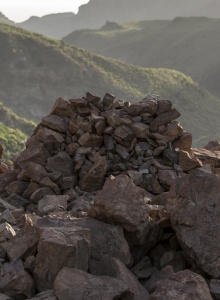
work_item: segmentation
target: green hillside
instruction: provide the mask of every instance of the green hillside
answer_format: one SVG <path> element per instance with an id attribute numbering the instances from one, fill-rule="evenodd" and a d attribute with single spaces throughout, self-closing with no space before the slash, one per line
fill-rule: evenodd
<path id="1" fill-rule="evenodd" d="M 81 47 L 93 52 L 144 67 L 165 68 L 176 69 L 190 76 L 201 85 L 220 98 L 220 87 L 219 83 L 220 73 L 220 19 L 210 19 L 202 17 L 193 17 L 191 18 L 177 18 L 172 21 L 146 21 L 122 24 L 108 23 L 100 30 L 86 30 L 76 31 L 64 38 L 65 42 Z"/>
<path id="2" fill-rule="evenodd" d="M 3 160 L 8 163 L 12 163 L 13 158 L 14 158 L 24 149 L 27 138 L 32 134 L 34 129 L 37 126 L 34 122 L 26 120 L 25 118 L 22 118 L 17 115 L 10 109 L 6 107 L 0 102 L 0 144 L 2 144 L 4 150 L 3 155 Z"/>
<path id="3" fill-rule="evenodd" d="M 163 98 L 172 100 L 175 106 L 182 114 L 181 121 L 185 129 L 191 131 L 194 136 L 195 146 L 209 140 L 218 133 L 220 126 L 219 112 L 220 108 L 220 100 L 202 88 L 190 78 L 179 72 L 166 69 L 147 69 L 127 64 L 120 61 L 106 58 L 66 44 L 60 41 L 54 40 L 13 27 L 0 25 L 0 40 L 4 46 L 0 48 L 0 66 L 1 70 L 0 91 L 0 98 L 4 104 L 20 115 L 36 121 L 49 112 L 54 102 L 58 97 L 69 98 L 80 97 L 89 91 L 102 97 L 106 92 L 115 94 L 117 98 L 124 98 L 132 102 L 140 100 L 147 95 L 153 93 L 158 94 Z"/>
<path id="4" fill-rule="evenodd" d="M 16 158 L 25 147 L 25 143 L 27 139 L 28 136 L 18 129 L 14 129 L 6 126 L 1 122 L 0 123 L 0 143 L 3 147 L 4 150 L 3 155 L 3 161 L 4 161 L 9 164 L 12 164 L 14 158 Z"/>
<path id="5" fill-rule="evenodd" d="M 18 129 L 20 130 L 27 135 L 31 135 L 36 125 L 33 121 L 30 121 L 24 118 L 20 117 L 13 112 L 12 109 L 5 107 L 0 101 L 0 119 L 1 121 L 5 126 L 10 127 L 14 129 Z"/>

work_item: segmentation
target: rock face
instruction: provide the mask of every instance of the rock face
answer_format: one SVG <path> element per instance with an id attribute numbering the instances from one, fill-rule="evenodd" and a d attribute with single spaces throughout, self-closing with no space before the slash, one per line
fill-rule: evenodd
<path id="1" fill-rule="evenodd" d="M 190 299 L 212 300 L 206 281 L 215 300 L 219 298 L 220 261 L 219 263 L 220 243 L 218 231 L 220 216 L 219 198 L 220 192 L 220 167 L 219 152 L 209 144 L 209 149 L 191 149 L 192 136 L 182 128 L 176 119 L 179 115 L 169 100 L 162 100 L 155 96 L 148 96 L 139 103 L 133 104 L 117 99 L 108 93 L 102 99 L 89 93 L 83 99 L 57 100 L 49 116 L 44 117 L 28 141 L 26 148 L 15 161 L 14 168 L 0 175 L 0 294 L 0 299 L 61 300 L 75 299 L 80 300 L 103 299 L 107 300 Z"/>
<path id="2" fill-rule="evenodd" d="M 104 276 L 94 276 L 80 270 L 67 268 L 63 268 L 58 274 L 54 286 L 55 294 L 59 300 L 86 299 L 84 300 L 100 299 L 113 300 L 118 298 L 119 299 L 124 295 L 127 290 L 127 285 L 120 281 L 110 277 Z"/>
<path id="3" fill-rule="evenodd" d="M 173 300 L 177 299 L 184 300 L 190 299 L 191 300 L 211 300 L 212 298 L 207 284 L 203 278 L 199 275 L 194 273 L 189 270 L 185 270 L 180 272 L 170 274 L 163 279 L 158 279 L 154 286 L 154 291 L 150 299 L 155 300 Z"/>
<path id="4" fill-rule="evenodd" d="M 219 200 L 220 190 L 220 178 L 205 170 L 199 169 L 189 173 L 189 175 L 176 181 L 174 188 L 175 197 L 171 199 L 169 207 L 171 214 L 171 220 L 174 230 L 176 231 L 177 237 L 186 255 L 203 271 L 213 278 L 219 278 L 220 274 L 220 261 L 219 259 L 220 243 L 219 235 L 217 230 L 220 218 L 220 204 Z"/>
<path id="5" fill-rule="evenodd" d="M 101 220 L 105 220 L 116 223 L 121 225 L 125 230 L 134 235 L 134 239 L 137 239 L 136 243 L 141 244 L 145 242 L 147 234 L 150 230 L 153 225 L 147 212 L 147 203 L 151 200 L 147 197 L 147 193 L 143 188 L 137 187 L 129 177 L 125 175 L 119 175 L 116 177 L 110 177 L 107 179 L 103 188 L 96 196 L 94 200 L 94 205 L 89 212 L 89 215 L 97 218 Z"/>
<path id="6" fill-rule="evenodd" d="M 45 228 L 41 234 L 38 246 L 38 252 L 35 263 L 34 276 L 36 284 L 38 291 L 43 291 L 48 290 L 53 288 L 53 283 L 57 274 L 62 267 L 73 267 L 81 269 L 87 272 L 89 259 L 90 243 L 89 231 L 85 229 L 77 228 L 64 228 Z"/>

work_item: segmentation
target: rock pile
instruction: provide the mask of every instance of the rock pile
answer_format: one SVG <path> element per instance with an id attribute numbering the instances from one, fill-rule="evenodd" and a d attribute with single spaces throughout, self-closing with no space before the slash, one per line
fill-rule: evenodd
<path id="1" fill-rule="evenodd" d="M 102 100 L 88 93 L 83 99 L 57 100 L 50 114 L 44 117 L 27 143 L 27 147 L 16 160 L 13 170 L 0 175 L 0 293 L 0 299 L 40 299 L 59 300 L 80 299 L 133 300 L 156 299 L 194 299 L 199 300 L 220 299 L 220 272 L 218 227 L 220 210 L 219 201 L 220 189 L 218 173 L 220 165 L 220 156 L 218 151 L 191 149 L 192 135 L 185 131 L 176 120 L 180 115 L 169 100 L 161 100 L 154 96 L 148 96 L 136 105 L 116 99 L 107 93 Z"/>

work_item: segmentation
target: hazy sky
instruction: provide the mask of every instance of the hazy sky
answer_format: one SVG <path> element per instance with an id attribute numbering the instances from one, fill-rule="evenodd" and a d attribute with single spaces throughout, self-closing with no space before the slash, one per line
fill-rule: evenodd
<path id="1" fill-rule="evenodd" d="M 17 22 L 21 22 L 27 19 L 31 16 L 38 16 L 40 17 L 44 15 L 53 13 L 62 12 L 74 12 L 74 13 L 78 12 L 78 7 L 81 5 L 89 2 L 89 0 L 0 0 L 0 11 L 7 17 L 13 21 Z"/>

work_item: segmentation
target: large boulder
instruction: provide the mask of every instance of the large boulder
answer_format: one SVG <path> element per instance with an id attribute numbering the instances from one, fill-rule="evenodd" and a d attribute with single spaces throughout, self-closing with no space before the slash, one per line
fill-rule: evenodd
<path id="1" fill-rule="evenodd" d="M 142 244 L 146 241 L 146 237 L 148 233 L 153 225 L 153 222 L 149 216 L 147 212 L 147 206 L 149 199 L 147 192 L 143 189 L 135 185 L 133 181 L 129 177 L 125 175 L 120 175 L 115 177 L 111 176 L 107 179 L 103 188 L 96 196 L 94 201 L 94 205 L 89 212 L 89 215 L 98 219 L 106 221 L 113 223 L 120 224 L 128 233 L 132 235 L 133 239 L 133 243 Z"/>
<path id="2" fill-rule="evenodd" d="M 60 269 L 64 267 L 75 268 L 81 269 L 87 272 L 88 268 L 90 249 L 90 235 L 88 229 L 78 228 L 52 228 L 44 228 L 41 235 L 38 246 L 38 252 L 35 263 L 34 276 L 37 290 L 42 292 L 53 288 L 53 284 L 56 276 Z"/>
<path id="3" fill-rule="evenodd" d="M 170 216 L 172 224 L 177 236 L 178 240 L 184 251 L 186 256 L 203 271 L 210 276 L 214 278 L 219 278 L 220 274 L 220 261 L 219 257 L 220 249 L 220 237 L 217 229 L 220 224 L 220 203 L 219 199 L 220 195 L 220 177 L 214 175 L 205 168 L 190 171 L 189 175 L 182 178 L 177 179 L 172 190 L 173 197 L 170 199 L 167 207 L 171 214 Z"/>
<path id="4" fill-rule="evenodd" d="M 102 299 L 109 300 L 122 299 L 122 298 L 127 290 L 127 285 L 121 281 L 107 276 L 97 276 L 91 275 L 81 270 L 70 268 L 63 268 L 58 274 L 55 281 L 54 286 L 55 294 L 59 300 L 80 300 L 84 299 L 85 300 Z"/>
<path id="5" fill-rule="evenodd" d="M 154 291 L 151 295 L 151 300 L 177 300 L 175 299 L 184 300 L 212 300 L 211 294 L 210 294 L 208 286 L 204 279 L 199 275 L 189 270 L 186 270 L 171 274 L 162 279 L 157 281 L 154 286 Z"/>
<path id="6" fill-rule="evenodd" d="M 90 231 L 90 238 L 91 242 L 90 257 L 89 264 L 96 265 L 101 259 L 105 257 L 108 259 L 112 258 L 116 258 L 123 262 L 125 265 L 129 265 L 132 260 L 128 244 L 124 237 L 123 229 L 121 226 L 117 225 L 108 224 L 92 218 L 80 218 L 71 220 L 67 220 L 48 217 L 39 218 L 36 224 L 40 229 L 50 227 L 62 227 L 71 228 L 78 227 L 83 228 Z"/>
<path id="7" fill-rule="evenodd" d="M 103 276 L 107 276 L 115 278 L 122 281 L 123 282 L 128 285 L 127 299 L 138 300 L 142 299 L 145 300 L 151 299 L 148 293 L 140 283 L 133 273 L 130 272 L 123 263 L 119 260 L 114 258 L 110 259 L 110 260 L 105 257 L 100 261 L 98 265 L 96 265 L 96 268 L 91 268 L 91 273 L 94 275 Z"/>
<path id="8" fill-rule="evenodd" d="M 15 260 L 9 263 L 5 263 L 0 269 L 0 292 L 1 292 L 9 296 L 13 299 L 25 299 L 29 297 L 30 298 L 34 295 L 35 291 L 34 283 L 33 278 L 28 274 L 30 273 L 26 272 L 24 268 L 21 260 Z"/>

